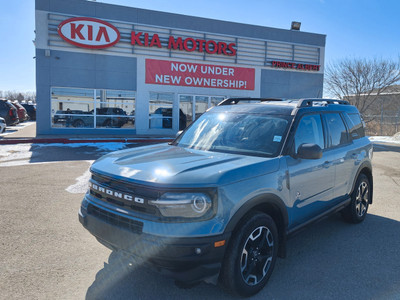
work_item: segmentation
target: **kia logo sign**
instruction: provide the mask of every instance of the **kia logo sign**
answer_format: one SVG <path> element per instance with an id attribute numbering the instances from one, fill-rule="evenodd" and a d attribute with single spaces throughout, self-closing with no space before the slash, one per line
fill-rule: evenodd
<path id="1" fill-rule="evenodd" d="M 116 44 L 120 39 L 120 33 L 116 27 L 109 23 L 98 19 L 85 17 L 77 17 L 68 19 L 59 24 L 57 31 L 60 36 L 67 42 L 76 46 L 93 49 L 98 49 L 110 47 Z"/>

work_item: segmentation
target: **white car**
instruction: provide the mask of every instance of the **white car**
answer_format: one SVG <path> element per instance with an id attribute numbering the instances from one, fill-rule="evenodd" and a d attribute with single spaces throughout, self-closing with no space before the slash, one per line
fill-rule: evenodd
<path id="1" fill-rule="evenodd" d="M 0 133 L 1 133 L 5 132 L 6 128 L 6 123 L 4 119 L 5 118 L 0 117 Z"/>

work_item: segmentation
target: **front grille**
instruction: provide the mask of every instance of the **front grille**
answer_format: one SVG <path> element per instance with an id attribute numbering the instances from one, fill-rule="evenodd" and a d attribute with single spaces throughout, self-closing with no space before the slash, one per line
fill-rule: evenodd
<path id="1" fill-rule="evenodd" d="M 143 223 L 138 221 L 132 220 L 128 218 L 109 212 L 91 204 L 89 204 L 87 209 L 87 213 L 90 215 L 94 216 L 110 224 L 115 225 L 119 227 L 127 229 L 135 233 L 142 233 Z"/>
<path id="2" fill-rule="evenodd" d="M 107 202 L 125 209 L 131 211 L 146 214 L 152 216 L 160 217 L 160 213 L 156 207 L 149 204 L 149 201 L 158 199 L 160 194 L 159 191 L 146 187 L 134 184 L 124 182 L 121 180 L 116 180 L 111 178 L 96 174 L 92 174 L 92 180 L 97 184 L 101 185 L 102 187 L 109 188 L 117 192 L 126 193 L 135 197 L 139 197 L 143 199 L 143 203 L 137 203 L 134 201 L 129 201 L 119 198 L 117 198 L 112 195 L 108 195 L 104 193 L 101 193 L 91 188 L 89 193 L 100 200 Z"/>

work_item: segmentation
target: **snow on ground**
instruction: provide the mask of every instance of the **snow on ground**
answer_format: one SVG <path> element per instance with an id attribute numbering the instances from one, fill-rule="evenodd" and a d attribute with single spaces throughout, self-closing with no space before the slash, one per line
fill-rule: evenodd
<path id="1" fill-rule="evenodd" d="M 88 183 L 91 175 L 89 169 L 90 168 L 88 168 L 83 175 L 82 175 L 77 178 L 76 179 L 76 183 L 72 185 L 71 185 L 65 189 L 67 192 L 75 194 L 76 193 L 84 193 L 87 191 L 88 187 Z"/>
<path id="2" fill-rule="evenodd" d="M 13 162 L 25 162 L 21 164 L 25 164 L 30 162 L 29 161 L 32 155 L 31 149 L 31 145 L 29 144 L 18 144 L 14 145 L 0 145 L 0 166 L 15 165 L 20 165 L 18 164 L 13 164 Z"/>
<path id="3" fill-rule="evenodd" d="M 371 142 L 378 142 L 389 143 L 400 144 L 400 135 L 396 135 L 392 136 L 370 136 L 369 138 Z"/>
<path id="4" fill-rule="evenodd" d="M 64 144 L 58 143 L 56 144 L 22 144 L 4 145 L 0 145 L 0 167 L 18 166 L 32 164 L 54 163 L 54 161 L 46 162 L 32 162 L 31 160 L 34 149 L 49 147 L 68 147 L 72 148 L 87 147 L 94 147 L 96 152 L 109 152 L 119 150 L 126 148 L 126 143 L 78 143 Z M 89 167 L 82 175 L 76 178 L 76 183 L 67 187 L 65 190 L 70 193 L 86 193 L 88 186 L 88 182 L 90 178 Z M 86 161 L 90 164 L 94 161 Z"/>

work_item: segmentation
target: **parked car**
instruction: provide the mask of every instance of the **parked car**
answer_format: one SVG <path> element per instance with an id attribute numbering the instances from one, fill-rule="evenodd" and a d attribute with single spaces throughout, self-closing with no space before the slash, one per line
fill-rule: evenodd
<path id="1" fill-rule="evenodd" d="M 119 108 L 106 107 L 104 108 L 100 108 L 96 109 L 96 120 L 97 126 L 114 127 L 121 127 L 127 123 L 130 119 L 130 118 L 123 109 Z M 109 117 L 113 115 L 117 117 Z"/>
<path id="2" fill-rule="evenodd" d="M 5 118 L 0 117 L 0 133 L 1 133 L 5 132 L 6 128 L 6 123 L 4 119 Z"/>
<path id="3" fill-rule="evenodd" d="M 265 286 L 273 271 L 277 257 L 286 257 L 286 238 L 313 222 L 339 210 L 346 221 L 356 224 L 364 221 L 373 198 L 372 145 L 364 131 L 364 124 L 357 109 L 346 101 L 323 99 L 280 100 L 276 99 L 244 99 L 236 98 L 225 100 L 202 115 L 171 143 L 146 146 L 115 152 L 104 156 L 92 164 L 88 191 L 84 197 L 79 212 L 79 219 L 85 228 L 96 237 L 99 242 L 113 250 L 129 254 L 133 260 L 146 261 L 165 274 L 169 274 L 178 281 L 193 284 L 202 280 L 223 284 L 228 291 L 241 296 L 255 295 Z M 260 102 L 236 105 L 243 100 L 251 100 Z"/>
<path id="4" fill-rule="evenodd" d="M 15 125 L 19 123 L 19 120 L 17 110 L 14 105 L 10 104 L 12 103 L 6 100 L 0 100 L 0 117 L 4 118 L 8 126 Z"/>
<path id="5" fill-rule="evenodd" d="M 88 127 L 93 127 L 94 121 L 94 109 L 89 112 L 85 112 L 81 110 L 66 110 L 64 111 L 57 111 L 53 118 L 53 123 L 65 123 L 67 127 L 75 127 L 79 128 Z M 130 120 L 130 116 L 127 115 L 125 111 L 120 108 L 96 108 L 96 127 L 121 127 L 125 124 Z"/>
<path id="6" fill-rule="evenodd" d="M 57 113 L 53 116 L 53 120 L 54 124 L 60 123 L 69 126 L 71 125 L 75 118 L 75 116 L 71 116 L 71 115 L 80 114 L 78 115 L 87 114 L 91 115 L 91 112 L 85 112 L 81 110 L 73 110 L 67 109 L 69 110 L 59 110 L 55 112 Z M 84 118 L 85 117 L 79 116 L 78 119 L 80 118 Z M 91 116 L 87 116 L 90 118 L 91 118 Z"/>
<path id="7" fill-rule="evenodd" d="M 29 117 L 26 110 L 19 102 L 16 101 L 12 104 L 16 107 L 18 116 L 20 122 L 23 122 L 29 119 Z"/>
<path id="8" fill-rule="evenodd" d="M 36 119 L 36 105 L 30 104 L 21 104 L 26 110 L 30 120 L 35 121 Z"/>

